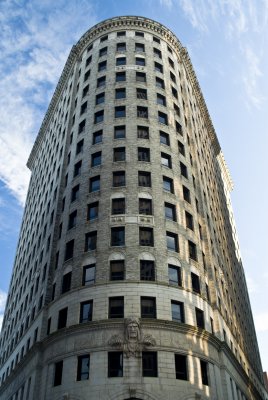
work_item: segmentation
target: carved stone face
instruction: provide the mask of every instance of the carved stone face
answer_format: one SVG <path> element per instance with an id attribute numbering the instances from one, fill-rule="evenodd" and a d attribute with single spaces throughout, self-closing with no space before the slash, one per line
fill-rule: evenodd
<path id="1" fill-rule="evenodd" d="M 136 339 L 138 338 L 139 328 L 138 324 L 135 322 L 133 321 L 129 323 L 127 327 L 128 338 L 131 339 Z"/>

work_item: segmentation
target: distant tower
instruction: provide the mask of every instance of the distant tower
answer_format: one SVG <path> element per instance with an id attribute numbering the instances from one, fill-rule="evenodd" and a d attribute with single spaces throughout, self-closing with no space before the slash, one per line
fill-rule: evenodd
<path id="1" fill-rule="evenodd" d="M 209 114 L 187 52 L 172 32 L 162 25 L 147 18 L 126 16 L 113 18 L 100 23 L 85 33 L 71 51 L 28 161 L 32 173 L 2 329 L 0 346 L 1 366 L 0 400 L 87 400 L 187 400 L 202 399 L 225 400 L 252 400 L 267 399 L 256 337 L 229 196 L 232 184 Z"/>

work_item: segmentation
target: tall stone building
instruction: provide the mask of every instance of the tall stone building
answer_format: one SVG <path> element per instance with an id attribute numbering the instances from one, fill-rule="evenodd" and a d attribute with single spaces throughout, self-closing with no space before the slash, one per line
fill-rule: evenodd
<path id="1" fill-rule="evenodd" d="M 252 400 L 267 399 L 258 347 L 230 201 L 231 179 L 187 51 L 171 31 L 157 22 L 141 17 L 118 17 L 101 22 L 85 33 L 71 51 L 28 160 L 32 173 L 1 334 L 1 379 L 0 400 L 90 399 L 95 400 L 175 400 L 179 399 Z"/>

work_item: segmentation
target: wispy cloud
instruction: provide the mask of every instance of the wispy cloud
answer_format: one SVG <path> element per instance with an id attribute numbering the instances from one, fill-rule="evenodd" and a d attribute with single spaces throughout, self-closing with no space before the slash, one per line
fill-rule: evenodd
<path id="1" fill-rule="evenodd" d="M 169 8 L 167 9 L 171 9 L 173 5 L 173 0 L 160 0 L 160 4 L 163 6 Z"/>
<path id="2" fill-rule="evenodd" d="M 25 165 L 52 93 L 71 47 L 87 29 L 95 23 L 95 15 L 92 1 L 84 1 L 78 2 L 60 0 L 56 2 L 49 0 L 41 2 L 34 0 L 30 2 L 21 2 L 6 0 L 1 2 L 0 21 L 1 37 L 0 50 L 1 54 L 0 77 L 0 89 L 1 93 L 0 104 L 1 121 L 0 130 L 0 178 L 12 194 L 13 194 L 22 205 L 25 199 L 30 174 Z"/>
<path id="3" fill-rule="evenodd" d="M 0 289 L 0 332 L 1 330 L 3 320 L 3 316 L 6 302 L 7 297 L 7 293 Z"/>

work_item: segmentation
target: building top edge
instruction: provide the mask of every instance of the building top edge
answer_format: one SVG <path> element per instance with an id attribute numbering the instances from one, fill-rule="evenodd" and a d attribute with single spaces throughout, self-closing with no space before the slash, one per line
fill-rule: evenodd
<path id="1" fill-rule="evenodd" d="M 81 53 L 90 42 L 101 36 L 108 31 L 123 28 L 134 29 L 141 28 L 150 30 L 154 33 L 160 35 L 175 48 L 183 63 L 188 77 L 192 85 L 198 103 L 201 111 L 205 119 L 209 134 L 216 154 L 221 153 L 221 148 L 212 122 L 195 72 L 192 65 L 187 49 L 183 47 L 180 41 L 174 33 L 164 25 L 149 18 L 138 16 L 120 16 L 110 18 L 96 24 L 83 34 L 76 44 L 72 47 L 53 95 L 42 123 L 30 154 L 27 163 L 27 167 L 31 170 L 33 167 L 34 161 L 45 133 L 46 128 L 55 109 L 60 95 L 63 89 L 72 68 Z"/>

